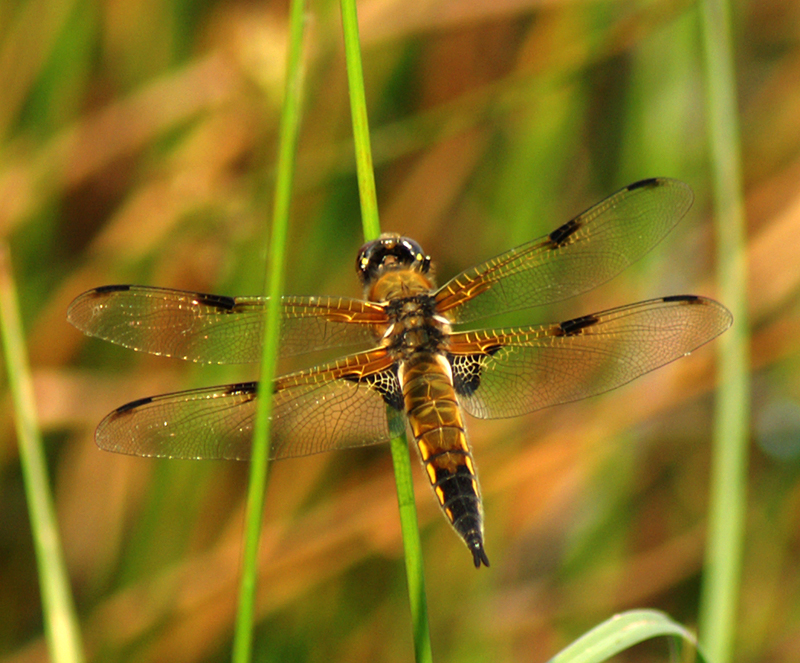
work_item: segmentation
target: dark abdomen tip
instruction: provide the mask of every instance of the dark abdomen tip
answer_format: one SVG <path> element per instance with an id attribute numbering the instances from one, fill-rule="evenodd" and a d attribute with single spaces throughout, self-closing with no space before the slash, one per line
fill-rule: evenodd
<path id="1" fill-rule="evenodd" d="M 490 565 L 489 561 L 484 549 L 482 539 L 477 535 L 466 542 L 472 554 L 475 567 L 480 568 L 482 564 L 488 568 Z"/>

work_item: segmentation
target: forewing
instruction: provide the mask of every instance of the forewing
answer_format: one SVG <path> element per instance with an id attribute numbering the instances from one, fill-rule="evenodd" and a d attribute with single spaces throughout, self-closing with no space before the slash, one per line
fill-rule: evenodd
<path id="1" fill-rule="evenodd" d="M 393 366 L 381 349 L 347 357 L 328 365 L 288 375 L 276 380 L 271 427 L 270 459 L 304 456 L 330 450 L 370 445 L 386 441 L 403 432 L 406 421 L 398 404 L 402 404 L 402 397 Z M 173 393 L 135 401 L 115 410 L 101 422 L 96 432 L 97 445 L 105 450 L 137 456 L 193 459 L 249 459 L 257 399 L 257 383 L 252 382 Z"/>
<path id="2" fill-rule="evenodd" d="M 558 404 L 575 401 L 611 390 L 693 351 L 725 331 L 733 320 L 727 308 L 712 300 L 694 296 L 676 296 L 642 302 L 547 326 L 504 330 L 486 330 L 452 335 L 450 351 L 455 386 L 460 402 L 466 411 L 478 418 L 498 418 L 515 416 Z"/>
<path id="3" fill-rule="evenodd" d="M 657 178 L 635 183 L 611 196 L 547 235 L 511 250 L 460 274 L 440 288 L 436 295 L 437 309 L 455 323 L 461 323 L 508 311 L 559 301 L 589 290 L 611 279 L 641 257 L 661 241 L 687 212 L 693 202 L 693 194 L 686 184 L 673 179 Z"/>
<path id="4" fill-rule="evenodd" d="M 73 301 L 68 310 L 68 320 L 84 333 L 134 350 L 199 362 L 224 364 L 260 361 L 264 314 L 267 298 L 251 297 L 230 297 L 153 287 L 123 285 L 102 287 L 82 294 Z M 386 321 L 386 314 L 380 305 L 355 299 L 328 297 L 284 297 L 281 302 L 281 355 L 290 355 L 336 347 L 370 343 L 374 340 L 372 325 Z"/>

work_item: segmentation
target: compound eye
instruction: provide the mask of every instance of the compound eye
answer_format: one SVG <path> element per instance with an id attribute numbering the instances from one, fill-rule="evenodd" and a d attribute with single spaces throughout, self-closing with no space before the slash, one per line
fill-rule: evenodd
<path id="1" fill-rule="evenodd" d="M 423 273 L 427 273 L 430 268 L 430 256 L 426 255 L 420 244 L 409 238 L 401 238 L 400 242 L 402 245 L 406 257 L 403 261 L 407 266 L 412 267 Z"/>
<path id="2" fill-rule="evenodd" d="M 356 261 L 356 271 L 362 283 L 366 283 L 374 277 L 377 270 L 383 262 L 385 251 L 385 239 L 378 239 L 365 243 L 359 251 Z"/>
<path id="3" fill-rule="evenodd" d="M 430 258 L 424 252 L 418 243 L 408 238 L 387 234 L 362 246 L 359 252 L 356 263 L 356 270 L 363 285 L 365 285 L 375 279 L 381 273 L 388 270 L 402 268 L 409 268 L 426 274 L 430 267 Z"/>

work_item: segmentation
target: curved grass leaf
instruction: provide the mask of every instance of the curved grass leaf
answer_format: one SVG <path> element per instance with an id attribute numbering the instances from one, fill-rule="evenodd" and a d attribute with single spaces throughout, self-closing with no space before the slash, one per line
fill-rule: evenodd
<path id="1" fill-rule="evenodd" d="M 671 636 L 697 649 L 697 660 L 705 663 L 706 659 L 698 648 L 695 636 L 684 627 L 664 613 L 653 610 L 632 610 L 614 616 L 594 628 L 575 641 L 550 660 L 550 663 L 599 663 L 637 644 L 656 637 Z"/>

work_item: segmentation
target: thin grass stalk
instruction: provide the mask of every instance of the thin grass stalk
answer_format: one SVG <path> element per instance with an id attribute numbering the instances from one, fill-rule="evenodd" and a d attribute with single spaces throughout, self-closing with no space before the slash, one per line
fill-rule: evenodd
<path id="1" fill-rule="evenodd" d="M 405 561 L 416 661 L 423 662 L 432 660 L 423 564 L 407 437 L 403 435 L 390 441 L 394 469 Z M 362 68 L 357 14 L 355 0 L 341 0 L 342 20 L 357 169 L 363 230 L 365 239 L 373 239 L 379 236 L 380 228 L 370 142 L 369 127 Z"/>
<path id="2" fill-rule="evenodd" d="M 342 0 L 341 5 L 345 52 L 352 120 L 363 231 L 366 240 L 375 239 L 381 234 L 375 185 L 363 75 L 357 14 L 355 0 Z"/>
<path id="3" fill-rule="evenodd" d="M 37 421 L 34 393 L 24 335 L 22 328 L 8 247 L 3 242 L 0 246 L 0 331 L 13 405 L 23 477 L 36 556 L 42 602 L 44 629 L 51 660 L 55 663 L 80 663 L 84 660 L 80 631 L 59 536 L 41 436 Z"/>
<path id="4" fill-rule="evenodd" d="M 708 538 L 700 610 L 700 635 L 710 659 L 718 663 L 728 663 L 732 657 L 738 602 L 745 526 L 747 451 L 750 412 L 749 349 L 750 332 L 746 300 L 747 280 L 745 215 L 744 211 L 730 10 L 726 0 L 704 0 L 702 26 L 704 40 L 709 133 L 711 146 L 718 257 L 719 292 L 721 300 L 730 308 L 734 316 L 734 325 L 719 341 L 719 388 L 715 405 L 715 413 Z"/>
<path id="5" fill-rule="evenodd" d="M 265 313 L 265 331 L 261 364 L 259 393 L 254 430 L 246 513 L 246 534 L 238 610 L 233 647 L 233 662 L 246 663 L 251 660 L 254 625 L 259 542 L 269 464 L 268 456 L 270 436 L 272 404 L 272 385 L 276 374 L 280 321 L 279 313 L 284 280 L 286 245 L 301 109 L 303 71 L 302 62 L 304 27 L 304 0 L 292 0 L 290 11 L 289 36 L 284 96 L 279 135 L 279 144 L 272 226 L 265 282 L 265 291 L 269 298 Z"/>

